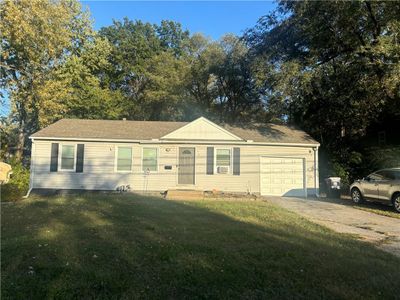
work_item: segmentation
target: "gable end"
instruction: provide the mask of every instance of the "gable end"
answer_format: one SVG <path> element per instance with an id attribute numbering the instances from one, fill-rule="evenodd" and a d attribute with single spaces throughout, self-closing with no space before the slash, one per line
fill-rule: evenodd
<path id="1" fill-rule="evenodd" d="M 243 139 L 223 128 L 203 117 L 201 117 L 188 124 L 160 138 L 160 140 L 204 140 L 227 141 L 244 141 Z"/>

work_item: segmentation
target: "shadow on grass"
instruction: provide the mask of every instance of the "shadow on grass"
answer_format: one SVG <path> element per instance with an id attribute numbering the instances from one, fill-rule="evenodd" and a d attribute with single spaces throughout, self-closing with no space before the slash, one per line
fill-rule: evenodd
<path id="1" fill-rule="evenodd" d="M 105 194 L 86 194 L 74 196 L 38 197 L 2 208 L 2 299 L 13 298 L 27 299 L 60 298 L 110 299 L 153 298 L 271 298 L 396 298 L 397 288 L 393 283 L 400 277 L 399 259 L 378 250 L 369 245 L 311 223 L 294 214 L 264 202 L 167 201 L 159 198 L 134 195 Z"/>

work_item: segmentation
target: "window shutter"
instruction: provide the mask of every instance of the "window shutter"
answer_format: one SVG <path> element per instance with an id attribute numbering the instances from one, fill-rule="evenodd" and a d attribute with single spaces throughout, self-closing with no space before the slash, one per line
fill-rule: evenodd
<path id="1" fill-rule="evenodd" d="M 76 171 L 77 173 L 81 173 L 83 172 L 84 156 L 84 144 L 78 144 L 77 147 L 76 167 Z"/>
<path id="2" fill-rule="evenodd" d="M 51 157 L 50 168 L 50 172 L 57 172 L 58 168 L 58 156 L 59 144 L 57 143 L 52 143 L 51 146 Z"/>
<path id="3" fill-rule="evenodd" d="M 206 174 L 208 175 L 212 175 L 214 172 L 214 147 L 207 147 L 207 165 Z"/>
<path id="4" fill-rule="evenodd" d="M 233 175 L 240 175 L 240 148 L 233 148 Z"/>

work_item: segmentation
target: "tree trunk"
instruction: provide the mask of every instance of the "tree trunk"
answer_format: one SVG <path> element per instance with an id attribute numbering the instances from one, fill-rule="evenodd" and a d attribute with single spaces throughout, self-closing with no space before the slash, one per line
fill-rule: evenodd
<path id="1" fill-rule="evenodd" d="M 24 150 L 25 140 L 24 123 L 23 121 L 20 125 L 17 144 L 15 155 L 16 160 L 19 162 L 23 161 L 22 160 Z"/>

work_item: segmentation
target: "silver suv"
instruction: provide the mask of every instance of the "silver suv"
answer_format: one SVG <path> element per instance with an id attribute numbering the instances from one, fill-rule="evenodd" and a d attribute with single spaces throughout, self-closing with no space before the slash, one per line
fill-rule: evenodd
<path id="1" fill-rule="evenodd" d="M 375 172 L 360 180 L 356 180 L 350 187 L 351 197 L 354 203 L 358 204 L 363 202 L 364 200 L 377 201 L 393 205 L 396 211 L 400 213 L 400 167 L 398 168 L 393 168 L 380 170 Z"/>

